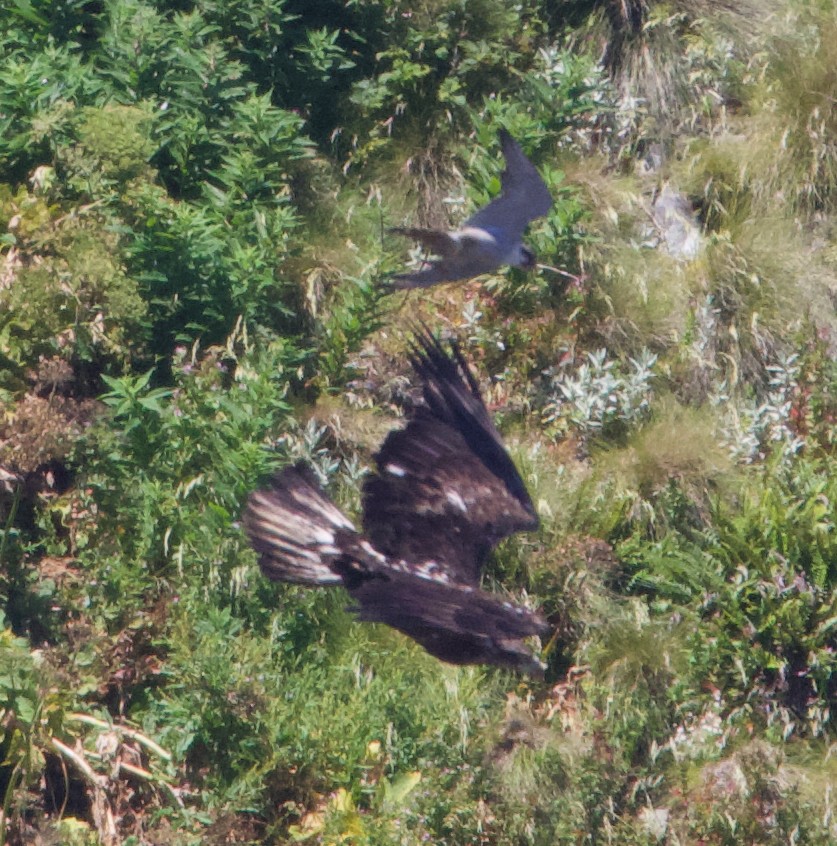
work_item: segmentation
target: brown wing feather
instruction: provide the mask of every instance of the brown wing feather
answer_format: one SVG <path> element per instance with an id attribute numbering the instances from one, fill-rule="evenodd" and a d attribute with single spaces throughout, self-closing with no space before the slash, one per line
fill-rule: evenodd
<path id="1" fill-rule="evenodd" d="M 478 386 L 456 342 L 450 342 L 450 355 L 446 354 L 441 344 L 427 332 L 416 332 L 416 345 L 411 357 L 412 364 L 423 381 L 423 394 L 425 402 L 435 417 L 458 431 L 464 438 L 468 446 L 497 480 L 499 489 L 504 488 L 517 502 L 521 510 L 521 523 L 516 530 L 537 528 L 537 514 L 524 483 L 511 459 L 482 399 Z"/>
<path id="2" fill-rule="evenodd" d="M 455 344 L 448 355 L 439 343 L 427 334 L 419 334 L 411 360 L 422 380 L 425 405 L 415 413 L 405 429 L 390 433 L 376 456 L 377 472 L 367 479 L 364 488 L 364 532 L 376 549 L 388 556 L 417 564 L 432 560 L 451 580 L 464 585 L 478 585 L 480 568 L 487 553 L 500 539 L 518 531 L 537 528 L 538 520 L 527 490 L 486 410 L 477 386 Z"/>
<path id="3" fill-rule="evenodd" d="M 542 675 L 544 666 L 525 644 L 524 639 L 544 632 L 547 628 L 545 621 L 537 614 L 473 587 L 444 583 L 403 570 L 377 566 L 373 561 L 359 565 L 346 560 L 341 570 L 347 590 L 359 605 L 357 609 L 360 620 L 387 624 L 414 639 L 431 654 L 443 661 L 455 664 L 485 663 L 512 667 L 537 675 Z"/>
<path id="4" fill-rule="evenodd" d="M 273 580 L 312 585 L 331 585 L 340 583 L 340 577 L 331 570 L 328 562 L 340 552 L 347 536 L 355 536 L 354 526 L 323 493 L 312 472 L 305 465 L 299 464 L 275 474 L 267 487 L 252 493 L 243 512 L 242 521 L 251 544 L 260 557 L 260 565 L 264 575 Z"/>

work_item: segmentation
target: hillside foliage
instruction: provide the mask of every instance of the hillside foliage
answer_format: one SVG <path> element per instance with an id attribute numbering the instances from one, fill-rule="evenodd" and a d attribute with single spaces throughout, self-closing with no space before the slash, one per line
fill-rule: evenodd
<path id="1" fill-rule="evenodd" d="M 837 695 L 837 305 L 837 8 L 832 1 L 552 3 L 541 0 L 191 0 L 10 0 L 0 11 L 0 842 L 14 846 L 184 846 L 238 844 L 533 846 L 560 844 L 812 844 L 837 841 L 835 702 Z M 555 634 L 539 646 L 549 669 L 543 681 L 492 668 L 444 666 L 390 628 L 355 623 L 344 592 L 271 584 L 261 574 L 237 521 L 248 494 L 280 466 L 306 459 L 347 514 L 358 515 L 362 482 L 375 450 L 411 399 L 406 344 L 417 321 L 458 338 L 542 517 L 539 532 L 507 540 L 489 563 L 485 586 L 538 606 Z M 526 235 L 542 263 L 535 274 L 515 269 L 418 294 L 387 293 L 386 278 L 421 257 L 386 227 L 457 224 L 500 190 L 499 126 L 517 138 L 548 184 L 556 204 Z"/>

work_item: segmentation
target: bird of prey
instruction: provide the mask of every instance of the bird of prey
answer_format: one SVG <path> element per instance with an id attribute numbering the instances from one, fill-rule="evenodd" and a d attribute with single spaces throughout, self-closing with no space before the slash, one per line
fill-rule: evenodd
<path id="1" fill-rule="evenodd" d="M 423 402 L 414 409 L 405 428 L 390 432 L 375 457 L 376 471 L 364 482 L 362 534 L 328 498 L 305 465 L 292 466 L 274 476 L 269 486 L 250 495 L 242 520 L 265 574 L 271 579 L 310 585 L 343 585 L 357 605 L 353 609 L 362 621 L 385 623 L 415 640 L 435 657 L 453 664 L 484 663 L 515 668 L 541 676 L 544 667 L 527 646 L 524 639 L 545 632 L 546 624 L 539 615 L 479 588 L 481 567 L 490 551 L 504 536 L 538 527 L 538 518 L 527 490 L 486 410 L 476 382 L 455 342 L 447 349 L 427 333 L 418 333 L 410 358 L 421 382 Z"/>
<path id="2" fill-rule="evenodd" d="M 395 289 L 422 288 L 445 282 L 469 278 L 493 271 L 502 265 L 520 266 L 531 270 L 536 264 L 536 256 L 530 248 L 522 243 L 522 236 L 529 222 L 546 214 L 552 206 L 553 200 L 546 185 L 534 166 L 526 157 L 519 145 L 506 130 L 500 129 L 499 137 L 506 165 L 501 178 L 501 194 L 469 218 L 460 229 L 452 231 L 421 228 L 394 228 L 390 231 L 417 240 L 438 257 L 418 271 L 394 276 L 390 284 Z"/>

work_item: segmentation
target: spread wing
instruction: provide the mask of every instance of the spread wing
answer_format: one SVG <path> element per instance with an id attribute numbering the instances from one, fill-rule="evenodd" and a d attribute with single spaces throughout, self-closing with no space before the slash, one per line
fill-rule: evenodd
<path id="1" fill-rule="evenodd" d="M 241 519 L 251 544 L 260 557 L 261 569 L 269 579 L 309 585 L 332 585 L 341 583 L 341 577 L 330 568 L 329 562 L 340 554 L 348 539 L 355 540 L 356 533 L 353 525 L 324 494 L 313 474 L 306 466 L 299 464 L 274 475 L 268 487 L 251 493 Z"/>
<path id="2" fill-rule="evenodd" d="M 393 559 L 425 568 L 431 561 L 450 581 L 463 585 L 478 585 L 481 564 L 489 551 L 501 539 L 517 531 L 537 528 L 537 515 L 526 488 L 486 410 L 477 385 L 456 345 L 451 343 L 450 354 L 429 334 L 419 333 L 410 359 L 422 382 L 424 405 L 418 408 L 404 429 L 390 433 L 375 458 L 378 471 L 364 483 L 363 530 L 376 550 Z"/>
<path id="3" fill-rule="evenodd" d="M 259 552 L 261 569 L 270 579 L 316 586 L 343 584 L 356 603 L 359 620 L 388 624 L 410 637 L 437 658 L 456 664 L 487 663 L 541 675 L 545 666 L 532 654 L 524 639 L 544 632 L 546 624 L 538 614 L 469 585 L 456 584 L 429 559 L 417 563 L 388 558 L 372 547 L 368 540 L 357 534 L 350 521 L 333 504 L 308 469 L 299 464 L 277 473 L 267 487 L 252 494 L 243 513 L 243 522 L 253 547 Z M 443 534 L 451 527 L 439 527 Z"/>
<path id="4" fill-rule="evenodd" d="M 424 228 L 394 227 L 389 230 L 392 234 L 398 234 L 418 241 L 426 248 L 436 255 L 442 256 L 455 255 L 459 249 L 459 243 L 451 234 L 443 230 L 430 229 Z"/>
<path id="5" fill-rule="evenodd" d="M 499 135 L 501 146 L 507 166 L 501 177 L 502 194 L 473 215 L 464 225 L 487 229 L 493 232 L 502 231 L 510 243 L 518 242 L 530 221 L 546 214 L 554 203 L 546 185 L 534 166 L 526 157 L 519 145 L 506 130 L 501 129 Z"/>
<path id="6" fill-rule="evenodd" d="M 453 281 L 463 277 L 463 272 L 458 266 L 456 259 L 460 249 L 460 243 L 452 234 L 442 230 L 415 228 L 395 227 L 390 232 L 412 238 L 418 241 L 435 255 L 442 257 L 438 260 L 426 262 L 420 270 L 394 276 L 389 284 L 392 289 L 401 290 L 419 287 L 428 287 L 442 282 Z"/>
<path id="7" fill-rule="evenodd" d="M 443 661 L 455 664 L 485 663 L 511 667 L 542 676 L 544 667 L 525 644 L 525 638 L 543 633 L 548 627 L 540 616 L 524 607 L 512 604 L 474 587 L 444 583 L 432 578 L 417 575 L 407 569 L 395 568 L 388 562 L 358 557 L 342 559 L 336 566 L 343 576 L 345 587 L 359 606 L 355 609 L 361 621 L 384 623 L 414 639 L 431 654 Z"/>
<path id="8" fill-rule="evenodd" d="M 442 282 L 470 278 L 495 270 L 505 257 L 508 245 L 484 229 L 472 227 L 466 227 L 454 233 L 441 233 L 432 231 L 443 240 L 432 249 L 442 256 L 419 271 L 396 275 L 390 283 L 394 289 L 404 289 L 429 286 Z M 398 230 L 404 232 L 428 232 L 431 230 Z M 425 239 L 425 243 L 430 244 L 429 240 Z"/>

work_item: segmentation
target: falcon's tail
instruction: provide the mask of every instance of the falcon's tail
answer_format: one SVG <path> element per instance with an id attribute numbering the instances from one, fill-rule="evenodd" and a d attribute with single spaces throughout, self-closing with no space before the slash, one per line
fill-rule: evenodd
<path id="1" fill-rule="evenodd" d="M 342 542 L 357 535 L 354 526 L 326 496 L 311 471 L 301 463 L 275 474 L 267 488 L 255 492 L 250 496 L 242 518 L 244 526 L 253 547 L 259 554 L 261 569 L 270 579 L 311 585 L 330 585 L 342 583 L 341 576 L 330 569 L 329 561 L 342 554 Z"/>

